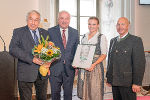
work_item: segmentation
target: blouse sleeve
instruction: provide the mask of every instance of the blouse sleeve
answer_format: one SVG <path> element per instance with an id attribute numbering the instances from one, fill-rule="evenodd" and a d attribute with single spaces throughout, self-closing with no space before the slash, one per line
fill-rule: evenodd
<path id="1" fill-rule="evenodd" d="M 107 46 L 107 40 L 105 35 L 103 34 L 101 37 L 100 48 L 101 46 L 101 54 L 107 54 L 108 47 Z"/>

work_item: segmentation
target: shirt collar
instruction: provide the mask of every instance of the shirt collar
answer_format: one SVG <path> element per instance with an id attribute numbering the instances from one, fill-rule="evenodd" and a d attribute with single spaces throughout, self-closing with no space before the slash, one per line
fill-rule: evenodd
<path id="1" fill-rule="evenodd" d="M 36 33 L 38 37 L 38 39 L 40 39 L 40 35 L 38 27 L 36 30 L 33 31 L 36 31 Z M 32 37 L 34 37 L 34 33 L 32 32 L 33 30 L 29 29 L 31 33 Z"/>
<path id="2" fill-rule="evenodd" d="M 35 30 L 34 31 L 38 32 L 39 31 L 38 28 Z M 34 30 L 29 29 L 32 34 L 32 32 Z"/>
<path id="3" fill-rule="evenodd" d="M 126 34 L 121 37 L 120 36 L 119 34 L 118 38 L 121 39 L 127 36 L 128 35 L 128 31 Z"/>
<path id="4" fill-rule="evenodd" d="M 64 29 L 63 30 L 60 26 L 60 30 L 62 34 L 62 30 L 68 31 L 68 28 Z"/>

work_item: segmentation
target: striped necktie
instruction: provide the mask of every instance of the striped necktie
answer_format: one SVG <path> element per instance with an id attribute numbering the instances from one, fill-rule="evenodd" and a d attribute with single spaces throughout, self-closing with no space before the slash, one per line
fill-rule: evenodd
<path id="1" fill-rule="evenodd" d="M 38 45 L 39 44 L 38 37 L 36 33 L 36 31 L 32 31 L 34 34 L 34 40 L 36 45 Z"/>

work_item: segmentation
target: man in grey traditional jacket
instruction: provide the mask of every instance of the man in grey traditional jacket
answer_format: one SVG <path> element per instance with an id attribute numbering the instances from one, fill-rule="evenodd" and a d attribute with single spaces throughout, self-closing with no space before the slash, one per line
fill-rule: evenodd
<path id="1" fill-rule="evenodd" d="M 143 44 L 141 38 L 130 34 L 128 31 L 130 23 L 129 22 L 127 18 L 123 17 L 120 17 L 118 21 L 116 27 L 117 31 L 120 35 L 112 39 L 111 38 L 109 51 L 108 58 L 108 63 L 106 76 L 107 78 L 107 84 L 110 86 L 112 86 L 113 98 L 115 100 L 136 100 L 136 93 L 140 91 L 142 83 L 142 81 L 145 69 L 145 57 Z"/>

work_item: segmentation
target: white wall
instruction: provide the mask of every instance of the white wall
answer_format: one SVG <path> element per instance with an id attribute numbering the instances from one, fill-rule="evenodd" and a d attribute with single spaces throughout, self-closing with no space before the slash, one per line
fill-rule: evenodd
<path id="1" fill-rule="evenodd" d="M 7 52 L 8 50 L 9 44 L 12 36 L 12 32 L 14 28 L 20 27 L 26 25 L 26 16 L 27 12 L 34 9 L 34 10 L 38 10 L 39 8 L 39 0 L 0 0 L 0 14 L 1 12 L 0 17 L 0 34 L 3 38 L 6 43 L 7 48 Z M 3 49 L 3 44 L 1 40 L 0 41 L 0 51 L 4 50 Z"/>
<path id="2" fill-rule="evenodd" d="M 12 35 L 12 33 L 13 29 L 18 27 L 26 25 L 26 13 L 31 10 L 35 9 L 40 11 L 42 15 L 42 19 L 43 18 L 49 19 L 47 20 L 50 21 L 50 10 L 46 9 L 51 7 L 48 4 L 51 1 L 47 0 L 10 0 L 0 0 L 0 13 L 1 11 L 0 20 L 0 34 L 3 38 L 6 43 L 7 49 L 8 50 L 9 45 Z M 131 15 L 136 15 L 130 19 L 134 20 L 133 22 L 132 20 L 132 25 L 136 25 L 130 27 L 134 27 L 132 31 L 136 33 L 132 33 L 139 36 L 142 37 L 144 44 L 145 50 L 150 50 L 150 46 L 149 45 L 150 41 L 149 36 L 150 38 L 150 5 L 139 5 L 139 0 L 134 0 L 135 3 L 133 7 L 134 7 L 134 10 Z M 1 40 L 0 41 L 0 51 L 4 50 L 3 49 L 3 44 Z M 45 3 L 45 4 L 43 3 L 44 1 Z M 45 5 L 46 3 L 46 6 L 43 5 Z"/>
<path id="3" fill-rule="evenodd" d="M 150 5 L 139 5 L 139 0 L 134 0 L 136 1 L 135 4 L 135 35 L 137 35 L 141 37 L 142 37 L 144 45 L 145 51 L 149 50 L 150 52 Z"/>
<path id="4" fill-rule="evenodd" d="M 42 27 L 46 27 L 47 29 L 47 25 L 50 25 L 46 23 L 43 24 L 43 19 L 47 19 L 49 24 L 50 16 L 50 0 L 0 0 L 0 14 L 1 12 L 0 17 L 0 37 L 1 35 L 6 43 L 6 47 L 8 52 L 9 50 L 9 44 L 12 37 L 13 29 L 16 28 L 21 27 L 26 25 L 26 16 L 28 12 L 32 10 L 36 10 L 40 12 L 41 13 L 42 21 L 41 19 L 42 24 L 41 25 Z M 3 44 L 0 38 L 0 51 L 3 51 Z M 50 92 L 50 87 L 48 84 L 48 95 Z"/>

